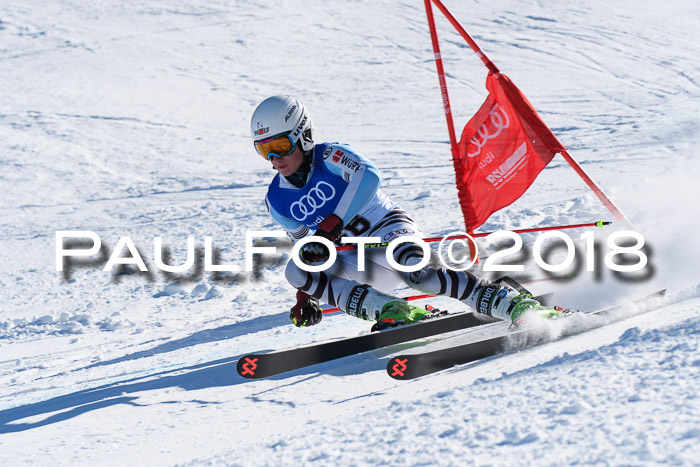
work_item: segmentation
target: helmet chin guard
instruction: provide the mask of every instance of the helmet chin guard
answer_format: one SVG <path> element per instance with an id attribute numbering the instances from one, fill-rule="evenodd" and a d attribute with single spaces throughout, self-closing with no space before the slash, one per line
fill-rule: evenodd
<path id="1" fill-rule="evenodd" d="M 314 130 L 311 118 L 303 103 L 299 100 L 291 96 L 280 95 L 269 97 L 262 101 L 257 107 L 253 114 L 251 121 L 251 134 L 254 142 L 260 141 L 275 136 L 288 133 L 293 141 L 298 141 L 304 152 L 312 150 L 314 146 L 313 140 Z"/>

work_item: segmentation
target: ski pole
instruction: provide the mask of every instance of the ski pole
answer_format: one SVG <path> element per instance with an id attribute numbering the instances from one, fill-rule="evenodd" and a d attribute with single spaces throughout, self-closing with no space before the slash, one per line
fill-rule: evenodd
<path id="1" fill-rule="evenodd" d="M 561 276 L 524 280 L 520 281 L 522 284 L 562 279 L 570 279 L 572 275 L 566 274 L 568 275 Z M 410 301 L 426 299 L 431 298 L 437 297 L 432 295 L 426 294 L 416 295 L 412 296 L 402 297 L 403 300 Z M 338 312 L 343 311 L 336 307 L 334 308 L 322 309 L 323 314 L 329 314 Z"/>
<path id="2" fill-rule="evenodd" d="M 542 231 L 588 227 L 603 227 L 611 224 L 611 222 L 601 220 L 594 222 L 581 224 L 547 227 L 541 227 L 526 229 L 514 230 L 513 232 L 518 234 Z M 451 239 L 465 239 L 470 237 L 475 238 L 487 236 L 495 232 L 484 232 L 482 233 L 476 233 L 469 235 L 463 235 L 448 237 Z M 363 245 L 366 248 L 378 248 L 387 246 L 392 242 L 381 242 L 379 243 L 371 243 Z M 357 245 L 344 245 L 336 247 L 336 251 L 341 251 L 357 249 Z M 422 238 L 421 240 L 429 243 L 443 240 L 446 237 L 430 237 L 426 238 Z"/>

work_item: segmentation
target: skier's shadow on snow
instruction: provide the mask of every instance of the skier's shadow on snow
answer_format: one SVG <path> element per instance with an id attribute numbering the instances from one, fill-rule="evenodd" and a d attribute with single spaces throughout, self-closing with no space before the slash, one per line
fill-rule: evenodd
<path id="1" fill-rule="evenodd" d="M 243 335 L 247 335 L 261 329 L 271 329 L 280 326 L 287 325 L 289 321 L 287 312 L 282 314 L 270 315 L 257 317 L 246 321 L 235 323 L 217 328 L 201 330 L 183 338 L 165 342 L 150 349 L 132 353 L 115 359 L 98 362 L 73 371 L 79 371 L 96 367 L 110 365 L 118 363 L 175 351 L 184 348 L 207 343 L 232 339 Z"/>
<path id="2" fill-rule="evenodd" d="M 119 404 L 141 405 L 134 401 L 140 396 L 130 395 L 145 391 L 176 387 L 188 390 L 237 385 L 248 381 L 236 373 L 236 362 L 242 355 L 216 360 L 192 366 L 178 368 L 71 393 L 44 401 L 0 411 L 0 434 L 24 431 L 70 419 L 81 414 Z M 288 323 L 286 314 L 279 314 L 260 317 L 214 329 L 199 331 L 185 338 L 164 343 L 151 349 L 127 355 L 113 360 L 96 363 L 82 369 L 122 362 L 173 351 L 195 345 L 229 339 L 252 332 L 257 329 L 267 329 Z M 52 414 L 43 420 L 36 422 L 15 423 L 25 418 L 43 414 Z"/>
<path id="3" fill-rule="evenodd" d="M 75 392 L 44 401 L 0 411 L 0 434 L 25 431 L 63 421 L 91 411 L 121 404 L 140 406 L 135 400 L 139 398 L 136 394 L 145 391 L 179 387 L 188 391 L 215 387 L 236 385 L 246 381 L 236 373 L 236 362 L 241 355 L 212 361 L 192 366 L 174 369 Z M 43 414 L 53 414 L 40 421 L 16 423 L 25 418 L 42 415 Z"/>
<path id="4" fill-rule="evenodd" d="M 144 405 L 137 402 L 140 392 L 178 387 L 187 391 L 219 387 L 233 386 L 253 382 L 238 375 L 236 368 L 237 360 L 247 354 L 241 354 L 236 356 L 215 360 L 191 366 L 176 368 L 132 378 L 55 397 L 45 401 L 25 405 L 0 411 L 0 434 L 21 432 L 71 419 L 77 416 L 107 407 L 125 404 L 137 407 Z M 135 353 L 110 361 L 96 363 L 87 368 L 115 363 L 154 355 L 208 342 L 227 339 L 249 332 L 253 329 L 267 328 L 286 323 L 286 314 L 261 317 L 211 330 L 197 332 L 185 338 L 166 343 L 149 350 Z M 299 370 L 270 378 L 282 380 L 291 376 L 303 374 L 338 375 L 346 375 L 365 372 L 385 367 L 386 361 L 381 357 L 385 351 L 379 350 L 368 353 L 360 358 L 339 365 L 332 362 Z M 40 421 L 20 421 L 26 418 L 41 416 L 48 415 Z M 270 350 L 254 349 L 262 353 Z M 301 382 L 297 380 L 289 384 L 295 384 Z"/>
<path id="5" fill-rule="evenodd" d="M 124 404 L 136 407 L 144 405 L 137 402 L 140 392 L 178 387 L 186 391 L 238 385 L 253 382 L 238 375 L 236 368 L 236 361 L 245 355 L 237 355 L 192 366 L 173 369 L 70 393 L 47 400 L 0 411 L 0 434 L 22 432 L 64 421 L 86 413 L 112 406 Z M 343 376 L 384 369 L 387 355 L 398 350 L 409 348 L 416 344 L 403 344 L 390 349 L 379 349 L 342 363 L 330 362 L 315 366 L 268 378 L 272 380 L 281 380 L 301 375 L 309 375 L 309 379 L 324 375 Z M 42 420 L 20 422 L 26 418 L 42 415 L 50 415 Z M 297 384 L 303 381 L 296 378 L 288 384 Z M 273 391 L 281 386 L 277 386 L 268 390 Z"/>
<path id="6" fill-rule="evenodd" d="M 239 376 L 236 370 L 236 361 L 244 355 L 234 356 L 187 367 L 174 369 L 75 392 L 44 401 L 0 411 L 0 434 L 21 432 L 71 419 L 77 416 L 107 407 L 125 404 L 137 407 L 142 405 L 137 402 L 140 392 L 178 387 L 188 391 L 218 387 L 233 386 L 251 381 Z M 353 362 L 351 366 L 332 372 L 338 374 L 350 374 L 355 369 L 359 372 L 367 372 L 366 362 Z M 21 422 L 22 419 L 51 414 L 43 420 Z M 331 370 L 331 366 L 323 365 L 324 367 L 306 371 L 313 372 Z M 285 377 L 305 372 L 301 370 L 285 375 Z M 382 362 L 375 364 L 383 367 L 386 363 Z M 207 404 L 200 400 L 199 404 Z"/>

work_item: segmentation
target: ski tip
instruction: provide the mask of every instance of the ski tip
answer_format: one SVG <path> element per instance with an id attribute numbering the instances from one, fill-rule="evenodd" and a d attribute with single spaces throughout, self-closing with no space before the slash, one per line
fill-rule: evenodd
<path id="1" fill-rule="evenodd" d="M 387 367 L 387 373 L 393 378 L 399 380 L 404 380 L 411 379 L 409 371 L 409 358 L 406 356 L 398 356 L 393 358 L 388 362 Z"/>
<path id="2" fill-rule="evenodd" d="M 236 366 L 238 374 L 243 377 L 250 379 L 254 379 L 259 378 L 264 376 L 259 374 L 259 357 L 252 354 L 240 358 L 237 362 Z"/>

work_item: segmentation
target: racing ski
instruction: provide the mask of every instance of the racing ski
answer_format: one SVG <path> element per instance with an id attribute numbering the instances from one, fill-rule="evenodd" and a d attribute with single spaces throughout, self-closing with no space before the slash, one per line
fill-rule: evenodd
<path id="1" fill-rule="evenodd" d="M 498 320 L 485 315 L 480 315 L 473 313 L 459 313 L 417 322 L 378 332 L 294 349 L 263 354 L 251 354 L 241 357 L 237 362 L 237 370 L 240 375 L 246 378 L 255 379 L 264 378 L 321 363 L 392 345 L 490 323 Z"/>
<path id="2" fill-rule="evenodd" d="M 664 296 L 667 289 L 663 289 L 630 304 L 624 304 L 587 313 L 576 313 L 558 320 L 563 325 L 556 337 L 547 333 L 538 333 L 536 329 L 520 328 L 501 336 L 457 346 L 419 354 L 400 355 L 393 358 L 387 363 L 387 372 L 393 379 L 404 380 L 412 379 L 446 369 L 456 365 L 464 364 L 488 357 L 541 344 L 594 329 L 625 319 L 632 316 L 623 312 L 628 308 L 639 307 L 637 314 L 646 312 L 658 307 L 661 302 L 655 300 Z"/>

